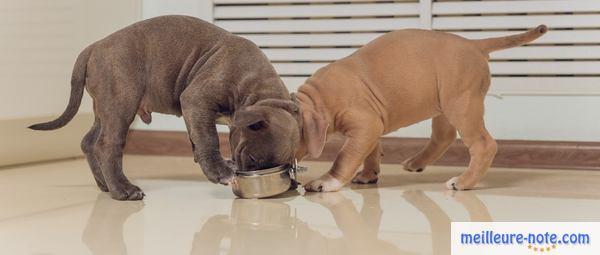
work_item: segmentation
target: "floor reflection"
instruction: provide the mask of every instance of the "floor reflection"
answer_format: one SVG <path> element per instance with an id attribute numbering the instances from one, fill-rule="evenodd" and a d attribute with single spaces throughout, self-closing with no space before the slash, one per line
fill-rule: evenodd
<path id="1" fill-rule="evenodd" d="M 461 167 L 430 167 L 426 173 L 416 174 L 399 171 L 400 165 L 382 165 L 381 181 L 372 185 L 350 185 L 338 193 L 318 194 L 288 194 L 292 197 L 260 200 L 234 200 L 230 188 L 212 184 L 204 179 L 197 166 L 188 158 L 141 156 L 128 155 L 125 161 L 129 176 L 144 188 L 148 197 L 142 202 L 120 202 L 111 200 L 108 194 L 99 194 L 87 168 L 87 162 L 82 159 L 21 166 L 0 171 L 0 184 L 7 192 L 0 193 L 0 254 L 127 254 L 131 255 L 196 254 L 298 254 L 302 253 L 325 254 L 449 254 L 449 242 L 450 221 L 572 221 L 591 222 L 600 221 L 600 171 L 508 169 L 492 169 L 476 191 L 445 193 L 442 183 L 465 170 Z M 299 175 L 299 181 L 307 181 L 318 177 L 331 166 L 331 162 L 305 162 L 311 170 Z"/>
<path id="2" fill-rule="evenodd" d="M 307 193 L 304 198 L 328 209 L 335 221 L 337 227 L 343 235 L 340 239 L 328 237 L 315 230 L 306 222 L 299 219 L 285 200 L 247 200 L 239 199 L 233 200 L 230 215 L 217 215 L 210 218 L 195 235 L 191 254 L 313 254 L 417 254 L 406 251 L 395 245 L 379 238 L 381 220 L 383 215 L 380 196 L 376 188 L 367 192 L 359 192 L 363 201 L 361 209 L 357 209 L 352 200 L 348 198 L 340 192 L 328 193 Z M 433 255 L 450 254 L 450 218 L 439 205 L 421 190 L 409 190 L 402 193 L 403 199 L 423 214 L 429 222 L 432 238 Z M 458 192 L 456 193 L 447 193 L 448 197 L 462 205 L 468 212 L 472 221 L 492 221 L 487 208 L 474 192 Z"/>
<path id="3" fill-rule="evenodd" d="M 124 255 L 128 254 L 126 244 L 124 238 L 124 224 L 130 216 L 140 211 L 144 206 L 143 201 L 116 201 L 112 199 L 108 193 L 100 193 L 97 197 L 82 236 L 82 241 L 93 255 Z"/>
<path id="4" fill-rule="evenodd" d="M 428 220 L 432 237 L 432 246 L 433 254 L 437 255 L 450 254 L 450 243 L 451 219 L 442 208 L 421 190 L 411 190 L 403 192 L 402 197 L 409 203 L 422 213 Z M 471 191 L 464 191 L 460 192 L 452 191 L 446 191 L 448 196 L 463 206 L 467 211 L 471 221 L 492 221 L 491 215 L 483 202 Z"/>

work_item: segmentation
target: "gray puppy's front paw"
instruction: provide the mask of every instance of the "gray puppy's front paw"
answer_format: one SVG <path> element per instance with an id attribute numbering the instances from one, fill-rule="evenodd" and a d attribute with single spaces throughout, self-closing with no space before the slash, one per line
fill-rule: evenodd
<path id="1" fill-rule="evenodd" d="M 234 172 L 239 170 L 238 169 L 237 164 L 236 165 L 235 161 L 231 160 L 224 160 L 225 165 L 231 168 Z"/>
<path id="2" fill-rule="evenodd" d="M 230 160 L 225 160 L 220 164 L 216 164 L 203 171 L 209 180 L 214 183 L 217 183 L 225 185 L 229 185 L 233 181 L 234 173 L 237 168 L 234 162 Z"/>

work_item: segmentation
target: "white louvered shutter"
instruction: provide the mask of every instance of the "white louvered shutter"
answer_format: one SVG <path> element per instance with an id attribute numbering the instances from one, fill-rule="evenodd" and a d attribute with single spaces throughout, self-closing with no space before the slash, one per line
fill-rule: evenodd
<path id="1" fill-rule="evenodd" d="M 527 0 L 495 1 L 457 1 L 405 0 L 401 1 L 331 0 L 214 0 L 213 19 L 215 24 L 253 41 L 263 49 L 290 89 L 294 90 L 317 69 L 335 60 L 348 55 L 361 46 L 385 32 L 406 28 L 420 28 L 451 32 L 473 39 L 500 36 L 517 33 L 544 23 L 550 27 L 549 33 L 528 46 L 496 52 L 491 55 L 490 65 L 493 77 L 490 93 L 501 95 L 562 95 L 591 94 L 600 95 L 600 0 Z"/>

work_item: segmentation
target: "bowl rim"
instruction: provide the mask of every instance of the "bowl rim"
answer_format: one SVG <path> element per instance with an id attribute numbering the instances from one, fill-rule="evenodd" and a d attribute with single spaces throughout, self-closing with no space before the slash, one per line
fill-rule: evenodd
<path id="1" fill-rule="evenodd" d="M 270 174 L 275 173 L 288 171 L 292 168 L 292 164 L 287 163 L 289 164 L 284 164 L 270 168 L 263 169 L 251 171 L 236 171 L 235 174 L 237 176 L 258 176 Z"/>

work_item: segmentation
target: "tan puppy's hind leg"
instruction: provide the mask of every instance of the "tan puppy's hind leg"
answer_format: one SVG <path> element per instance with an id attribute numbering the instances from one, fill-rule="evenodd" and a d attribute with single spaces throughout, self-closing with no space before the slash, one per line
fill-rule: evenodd
<path id="1" fill-rule="evenodd" d="M 352 180 L 359 166 L 363 163 L 366 158 L 374 149 L 377 144 L 382 133 L 383 128 L 381 123 L 373 126 L 363 128 L 359 130 L 352 130 L 347 133 L 347 138 L 330 171 L 319 178 L 304 185 L 304 188 L 308 191 L 326 192 L 337 191 Z M 374 123 L 377 121 L 371 119 L 350 123 Z"/>
<path id="2" fill-rule="evenodd" d="M 378 179 L 378 175 L 380 171 L 380 165 L 381 159 L 383 155 L 383 151 L 381 146 L 381 142 L 377 142 L 377 144 L 370 154 L 368 155 L 363 164 L 363 169 L 357 173 L 355 177 L 352 181 L 353 183 L 364 184 L 368 184 L 377 183 Z"/>
<path id="3" fill-rule="evenodd" d="M 444 115 L 440 115 L 433 118 L 432 123 L 432 133 L 429 141 L 425 148 L 415 155 L 402 163 L 404 169 L 411 172 L 422 172 L 428 164 L 432 163 L 439 159 L 444 154 L 448 148 L 456 139 L 456 128 L 452 126 Z"/>
<path id="4" fill-rule="evenodd" d="M 456 126 L 460 134 L 464 144 L 468 147 L 470 156 L 470 162 L 467 170 L 460 176 L 451 178 L 446 184 L 448 189 L 461 190 L 472 189 L 485 174 L 492 162 L 497 150 L 497 144 L 485 128 L 483 117 L 483 96 L 479 99 L 471 99 L 469 104 L 464 105 L 458 109 L 453 109 L 452 114 L 447 117 L 452 124 Z"/>

